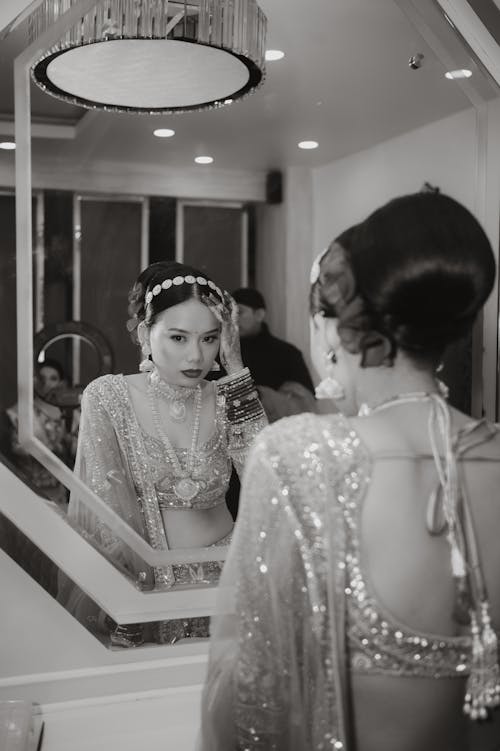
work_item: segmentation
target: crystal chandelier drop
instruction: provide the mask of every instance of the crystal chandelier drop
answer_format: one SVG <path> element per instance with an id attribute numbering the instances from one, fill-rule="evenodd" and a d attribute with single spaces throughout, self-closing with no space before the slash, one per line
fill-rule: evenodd
<path id="1" fill-rule="evenodd" d="M 32 78 L 43 90 L 59 99 L 91 109 L 152 114 L 181 112 L 214 108 L 249 94 L 261 84 L 265 75 L 266 18 L 255 0 L 96 0 L 96 6 L 67 31 L 63 38 L 36 61 L 32 68 Z M 30 17 L 30 37 L 35 40 L 78 0 L 44 0 Z"/>

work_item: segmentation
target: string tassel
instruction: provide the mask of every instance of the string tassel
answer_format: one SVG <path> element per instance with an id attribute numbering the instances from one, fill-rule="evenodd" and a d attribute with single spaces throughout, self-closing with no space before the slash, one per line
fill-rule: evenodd
<path id="1" fill-rule="evenodd" d="M 488 603 L 483 601 L 480 610 L 480 624 L 478 620 L 476 613 L 471 612 L 472 656 L 470 673 L 467 684 L 464 706 L 464 711 L 473 720 L 485 720 L 488 716 L 488 711 L 500 705 L 500 672 L 498 662 L 498 645 L 496 635 L 491 625 Z"/>

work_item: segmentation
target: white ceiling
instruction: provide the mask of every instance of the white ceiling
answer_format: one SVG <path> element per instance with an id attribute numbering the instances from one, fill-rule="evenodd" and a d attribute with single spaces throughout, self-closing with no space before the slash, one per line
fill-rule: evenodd
<path id="1" fill-rule="evenodd" d="M 54 160 L 75 159 L 134 162 L 158 166 L 193 167 L 193 157 L 202 153 L 214 156 L 216 168 L 262 170 L 297 165 L 318 166 L 471 106 L 461 86 L 444 78 L 444 58 L 434 53 L 400 8 L 413 6 L 430 13 L 425 18 L 437 20 L 428 39 L 435 50 L 446 49 L 458 67 L 472 67 L 471 90 L 488 99 L 495 91 L 441 18 L 431 0 L 259 0 L 268 18 L 268 48 L 280 48 L 287 54 L 283 60 L 268 64 L 266 81 L 258 91 L 242 101 L 217 110 L 171 116 L 146 116 L 90 112 L 58 101 L 33 86 L 32 107 L 34 121 L 76 124 L 74 139 L 35 138 L 32 152 Z M 13 119 L 12 61 L 28 44 L 26 22 L 0 42 L 0 120 L 8 121 Z M 156 127 L 173 127 L 177 134 L 171 139 L 156 139 L 151 132 Z M 408 58 L 418 52 L 425 54 L 422 67 L 414 72 L 408 67 Z M 320 146 L 316 151 L 302 151 L 297 148 L 298 140 L 319 140 Z M 9 129 L 0 123 L 0 138 Z"/>

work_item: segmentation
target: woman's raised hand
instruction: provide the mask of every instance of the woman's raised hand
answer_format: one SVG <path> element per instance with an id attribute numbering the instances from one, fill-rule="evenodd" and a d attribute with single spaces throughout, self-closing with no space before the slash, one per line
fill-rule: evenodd
<path id="1" fill-rule="evenodd" d="M 222 302 L 212 293 L 202 299 L 221 324 L 220 356 L 221 362 L 228 375 L 233 374 L 243 369 L 243 365 L 241 357 L 240 342 L 238 323 L 238 307 L 236 302 L 228 292 L 224 290 Z"/>

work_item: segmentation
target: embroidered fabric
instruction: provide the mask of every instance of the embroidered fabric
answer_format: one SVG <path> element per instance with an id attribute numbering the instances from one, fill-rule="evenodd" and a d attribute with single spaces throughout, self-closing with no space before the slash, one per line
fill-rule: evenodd
<path id="1" fill-rule="evenodd" d="M 199 749 L 210 751 L 271 749 L 275 751 L 307 751 L 351 748 L 347 719 L 347 670 L 433 678 L 467 675 L 471 662 L 471 638 L 423 634 L 403 625 L 383 610 L 365 582 L 359 548 L 359 518 L 372 473 L 372 458 L 347 419 L 340 415 L 328 416 L 299 415 L 264 429 L 248 459 L 238 523 L 220 583 L 219 615 L 213 619 L 209 669 L 203 696 Z M 233 587 L 235 603 L 224 599 Z"/>
<path id="2" fill-rule="evenodd" d="M 197 448 L 194 458 L 194 470 L 192 476 L 200 485 L 200 491 L 188 507 L 195 509 L 208 509 L 225 502 L 225 496 L 231 472 L 231 459 L 227 452 L 221 449 L 224 442 L 223 427 L 219 419 L 215 426 L 215 432 L 206 443 Z M 185 509 L 187 505 L 173 491 L 171 466 L 165 453 L 165 448 L 159 439 L 141 430 L 145 447 L 148 454 L 153 479 L 160 509 Z M 188 449 L 173 447 L 183 470 L 186 466 L 188 457 Z"/>
<path id="3" fill-rule="evenodd" d="M 168 545 L 161 509 L 185 508 L 185 504 L 172 494 L 168 486 L 168 478 L 174 476 L 160 441 L 144 433 L 136 419 L 125 378 L 121 375 L 106 375 L 95 380 L 85 390 L 82 401 L 82 414 L 75 471 L 103 500 L 155 549 L 168 550 Z M 198 582 L 215 583 L 220 575 L 220 564 L 180 565 L 150 568 L 135 554 L 73 494 L 68 508 L 68 520 L 96 547 L 140 587 L 146 589 L 168 589 L 175 585 Z M 225 415 L 224 400 L 217 400 L 216 417 L 213 436 L 196 451 L 196 476 L 203 485 L 199 503 L 193 503 L 193 510 L 210 508 L 224 502 L 230 474 L 231 460 L 241 472 L 250 443 L 266 422 L 262 411 L 260 419 L 240 425 L 231 425 Z M 61 577 L 59 599 L 80 620 L 86 621 L 98 617 L 88 598 L 65 578 Z M 177 452 L 181 464 L 186 461 L 187 451 L 180 448 Z"/>
<path id="4" fill-rule="evenodd" d="M 395 675 L 429 677 L 433 678 L 462 676 L 470 674 L 472 647 L 470 636 L 443 637 L 438 635 L 418 632 L 399 622 L 381 607 L 369 590 L 360 558 L 359 532 L 364 494 L 362 490 L 368 484 L 370 472 L 364 473 L 358 495 L 344 503 L 344 513 L 348 534 L 346 565 L 349 593 L 348 617 L 349 621 L 348 637 L 351 668 L 359 673 L 382 673 Z M 483 420 L 468 424 L 454 439 L 454 451 L 457 457 L 463 456 L 468 449 L 492 438 L 498 432 L 496 427 Z M 396 459 L 432 460 L 432 455 L 413 455 L 406 453 L 385 453 L 373 457 L 381 460 Z"/>

